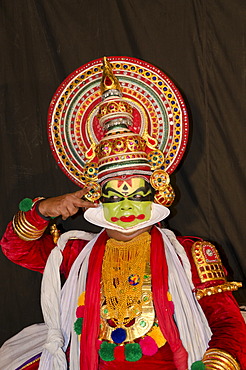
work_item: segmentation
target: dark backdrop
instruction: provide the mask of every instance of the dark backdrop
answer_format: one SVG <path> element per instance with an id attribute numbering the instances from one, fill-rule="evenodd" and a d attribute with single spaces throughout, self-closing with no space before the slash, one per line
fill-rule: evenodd
<path id="1" fill-rule="evenodd" d="M 222 255 L 232 280 L 245 281 L 246 254 L 245 249 L 245 189 L 246 185 L 245 172 L 246 161 L 245 154 L 245 42 L 246 36 L 245 25 L 246 0 L 52 0 L 0 0 L 1 34 L 1 87 L 0 112 L 1 136 L 1 236 L 10 219 L 17 210 L 19 201 L 25 197 L 51 196 L 77 190 L 76 186 L 69 181 L 57 166 L 49 148 L 46 131 L 46 119 L 49 103 L 56 89 L 66 76 L 85 63 L 102 56 L 121 55 L 136 57 L 148 61 L 163 70 L 175 82 L 182 92 L 189 108 L 191 124 L 190 142 L 183 163 L 171 178 L 177 194 L 177 199 L 168 222 L 170 228 L 183 235 L 198 235 L 216 244 L 219 249 L 223 247 Z M 40 274 L 29 271 L 10 262 L 1 254 L 0 282 L 1 290 L 0 318 L 1 322 L 1 342 L 25 326 L 42 320 L 39 303 Z M 240 304 L 246 304 L 245 290 L 236 295 Z"/>

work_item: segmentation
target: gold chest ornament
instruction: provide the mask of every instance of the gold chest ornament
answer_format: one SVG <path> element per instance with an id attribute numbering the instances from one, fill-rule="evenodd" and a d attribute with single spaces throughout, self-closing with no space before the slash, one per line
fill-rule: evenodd
<path id="1" fill-rule="evenodd" d="M 112 239 L 109 239 L 106 246 L 102 267 L 101 300 L 100 339 L 105 340 L 112 341 L 119 344 L 125 342 L 130 342 L 145 335 L 153 327 L 155 320 L 155 313 L 152 300 L 150 266 L 150 246 L 151 236 L 146 232 L 128 242 L 123 242 Z"/>

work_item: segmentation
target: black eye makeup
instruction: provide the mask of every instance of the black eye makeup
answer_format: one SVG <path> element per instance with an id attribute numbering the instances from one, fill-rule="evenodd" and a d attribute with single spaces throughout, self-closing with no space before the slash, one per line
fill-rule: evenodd
<path id="1" fill-rule="evenodd" d="M 110 187 L 103 189 L 103 194 L 100 200 L 101 200 L 102 203 L 111 203 L 123 201 L 126 198 L 132 201 L 153 201 L 153 195 L 150 188 L 149 190 L 146 185 L 145 187 L 141 187 L 139 188 L 134 192 L 128 196 L 123 196 L 121 193 L 114 189 Z M 112 193 L 114 194 L 109 194 Z"/>

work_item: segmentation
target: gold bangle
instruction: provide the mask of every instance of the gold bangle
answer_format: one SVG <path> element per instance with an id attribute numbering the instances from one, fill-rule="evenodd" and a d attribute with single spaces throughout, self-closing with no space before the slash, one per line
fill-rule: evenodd
<path id="1" fill-rule="evenodd" d="M 26 241 L 30 240 L 34 240 L 39 239 L 42 235 L 44 231 L 43 229 L 39 234 L 32 234 L 28 233 L 24 230 L 19 229 L 18 225 L 17 225 L 13 223 L 14 230 L 18 236 L 22 239 Z"/>
<path id="2" fill-rule="evenodd" d="M 20 228 L 18 224 L 14 223 L 13 222 L 13 226 L 16 233 L 20 238 L 27 241 L 30 240 L 35 240 L 37 239 L 42 235 L 43 231 L 41 233 L 37 234 L 28 233 L 24 230 Z"/>
<path id="3" fill-rule="evenodd" d="M 27 229 L 29 229 L 31 231 L 39 230 L 36 227 L 29 222 L 27 220 L 25 214 L 25 212 L 19 212 L 18 211 L 17 216 L 21 222 L 22 223 L 24 223 Z"/>
<path id="4" fill-rule="evenodd" d="M 235 291 L 242 287 L 242 283 L 240 282 L 226 282 L 226 283 L 219 285 L 214 286 L 202 289 L 198 289 L 195 294 L 196 294 L 197 301 L 206 296 L 210 296 L 215 294 L 224 292 L 229 291 Z"/>
<path id="5" fill-rule="evenodd" d="M 17 234 L 19 238 L 25 241 L 30 241 L 39 239 L 43 234 L 47 226 L 41 229 L 40 230 L 33 225 L 29 222 L 27 221 L 23 211 L 19 211 L 14 217 L 12 222 L 15 233 Z"/>
<path id="6" fill-rule="evenodd" d="M 29 232 L 24 229 L 21 225 L 16 222 L 15 221 L 13 225 L 15 229 L 15 230 L 17 233 L 25 235 L 27 237 L 28 237 L 32 238 L 39 235 L 39 234 Z"/>
<path id="7" fill-rule="evenodd" d="M 203 362 L 206 366 L 206 370 L 209 365 L 211 369 L 221 370 L 225 370 L 234 369 L 234 367 L 231 367 L 231 362 L 225 359 L 218 359 L 212 358 L 214 359 L 209 360 L 211 359 L 204 360 Z"/>
<path id="8" fill-rule="evenodd" d="M 13 225 L 15 226 L 15 230 L 18 235 L 21 236 L 25 237 L 25 239 L 28 238 L 26 239 L 34 240 L 38 238 L 42 235 L 42 233 L 36 234 L 28 233 L 24 230 L 19 228 L 19 226 L 17 225 Z"/>
<path id="9" fill-rule="evenodd" d="M 23 214 L 22 216 L 21 212 L 18 212 L 17 216 L 16 214 L 16 220 L 15 225 L 24 232 L 31 235 L 38 235 L 43 232 L 43 229 L 40 230 L 36 228 L 36 227 L 32 225 L 27 221 L 25 215 Z M 29 226 L 31 225 L 32 227 Z"/>
<path id="10" fill-rule="evenodd" d="M 216 348 L 212 348 L 212 349 L 207 350 L 204 355 L 202 361 L 205 365 L 206 369 L 227 370 L 240 370 L 240 366 L 234 357 L 227 352 Z"/>
<path id="11" fill-rule="evenodd" d="M 35 227 L 30 228 L 28 224 L 27 226 L 27 221 L 25 217 L 19 217 L 18 213 L 15 218 L 15 225 L 24 232 L 31 235 L 36 234 L 40 234 L 40 230 L 39 230 Z"/>

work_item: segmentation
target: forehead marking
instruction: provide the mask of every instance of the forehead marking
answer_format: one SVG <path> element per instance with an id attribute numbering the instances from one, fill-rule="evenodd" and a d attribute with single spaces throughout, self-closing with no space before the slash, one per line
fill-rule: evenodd
<path id="1" fill-rule="evenodd" d="M 127 183 L 129 182 L 124 181 L 123 183 L 122 181 L 120 185 L 118 181 L 117 186 L 117 187 L 120 192 L 125 195 L 129 193 L 130 191 L 131 193 L 132 184 Z"/>
<path id="2" fill-rule="evenodd" d="M 132 178 L 125 180 L 114 180 L 112 181 L 117 181 L 117 186 L 119 189 L 122 185 L 129 187 L 126 185 L 130 185 L 128 186 L 132 187 Z"/>

